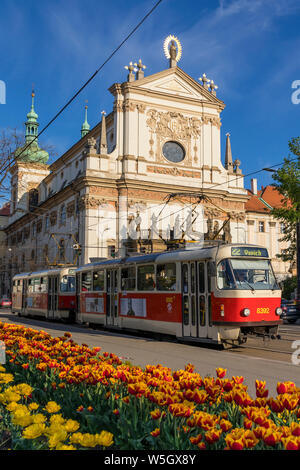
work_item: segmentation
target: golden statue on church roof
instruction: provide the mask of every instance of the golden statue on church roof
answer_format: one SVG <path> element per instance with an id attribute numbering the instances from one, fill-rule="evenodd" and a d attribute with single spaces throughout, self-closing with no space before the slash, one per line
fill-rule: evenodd
<path id="1" fill-rule="evenodd" d="M 165 39 L 164 44 L 164 49 L 165 55 L 167 59 L 170 59 L 170 67 L 174 67 L 177 66 L 177 62 L 181 59 L 182 51 L 182 47 L 180 42 L 177 37 L 173 36 L 174 35 L 170 35 Z"/>

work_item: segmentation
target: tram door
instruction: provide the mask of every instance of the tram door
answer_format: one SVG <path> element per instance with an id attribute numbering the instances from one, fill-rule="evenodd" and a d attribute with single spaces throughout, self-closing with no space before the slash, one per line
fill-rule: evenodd
<path id="1" fill-rule="evenodd" d="M 80 280 L 81 276 L 78 272 L 78 274 L 76 274 L 76 307 L 75 305 L 76 311 L 76 318 L 80 318 L 79 317 L 81 311 L 80 304 L 80 297 L 81 287 Z"/>
<path id="2" fill-rule="evenodd" d="M 198 302 L 198 315 L 199 313 L 198 322 L 198 337 L 206 338 L 209 336 L 210 316 L 210 280 L 208 277 L 209 272 L 208 267 L 209 266 L 208 262 L 197 262 L 197 280 Z"/>
<path id="3" fill-rule="evenodd" d="M 201 262 L 191 262 L 182 264 L 182 314 L 183 336 L 188 337 L 193 337 L 206 338 L 210 336 L 210 328 L 211 324 L 210 320 L 211 316 L 210 311 L 210 282 L 209 263 L 205 261 Z"/>
<path id="4" fill-rule="evenodd" d="M 58 309 L 58 277 L 56 276 L 49 276 L 48 279 L 48 309 L 47 318 L 51 319 L 55 317 L 55 313 Z"/>
<path id="5" fill-rule="evenodd" d="M 27 279 L 23 279 L 22 292 L 22 307 L 21 311 L 22 313 L 26 312 L 27 306 L 27 295 L 28 281 Z"/>
<path id="6" fill-rule="evenodd" d="M 106 292 L 107 296 L 106 303 L 106 325 L 118 325 L 118 269 L 110 269 L 106 271 Z"/>
<path id="7" fill-rule="evenodd" d="M 189 263 L 183 263 L 182 266 L 182 312 L 183 334 L 184 337 L 197 337 L 197 295 L 196 272 L 196 262 L 191 262 Z"/>

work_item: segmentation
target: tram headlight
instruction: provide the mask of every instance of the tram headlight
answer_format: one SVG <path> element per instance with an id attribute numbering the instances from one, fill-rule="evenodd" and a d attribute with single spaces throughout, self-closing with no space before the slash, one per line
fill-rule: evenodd
<path id="1" fill-rule="evenodd" d="M 244 308 L 242 311 L 242 315 L 246 317 L 248 317 L 250 314 L 250 309 L 248 308 Z"/>
<path id="2" fill-rule="evenodd" d="M 220 316 L 223 317 L 225 316 L 224 305 L 225 304 L 221 304 L 220 307 Z"/>
<path id="3" fill-rule="evenodd" d="M 281 316 L 283 312 L 282 308 L 281 307 L 277 307 L 275 310 L 276 315 Z"/>

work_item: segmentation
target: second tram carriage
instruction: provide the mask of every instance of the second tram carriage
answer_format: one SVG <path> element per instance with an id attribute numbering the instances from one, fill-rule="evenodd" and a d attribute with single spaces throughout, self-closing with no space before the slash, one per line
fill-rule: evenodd
<path id="1" fill-rule="evenodd" d="M 75 269 L 65 268 L 61 269 L 55 269 L 36 272 L 16 274 L 13 279 L 12 294 L 12 312 L 17 313 L 24 316 L 35 315 L 51 319 L 64 319 L 74 321 L 76 309 L 75 282 Z"/>
<path id="2" fill-rule="evenodd" d="M 277 284 L 266 248 L 252 245 L 243 245 L 229 244 L 203 247 L 202 249 L 180 250 L 101 261 L 88 264 L 76 269 L 61 269 L 19 274 L 13 278 L 12 311 L 24 315 L 39 315 L 49 319 L 66 319 L 80 323 L 98 324 L 110 328 L 126 329 L 151 332 L 175 336 L 179 339 L 229 344 L 244 342 L 248 334 L 275 335 L 281 322 L 281 291 Z"/>

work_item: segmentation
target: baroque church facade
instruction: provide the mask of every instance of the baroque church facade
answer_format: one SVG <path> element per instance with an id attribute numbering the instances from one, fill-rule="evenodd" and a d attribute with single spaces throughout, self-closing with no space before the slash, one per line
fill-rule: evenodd
<path id="1" fill-rule="evenodd" d="M 6 230 L 7 240 L 6 263 L 12 273 L 68 265 L 81 265 L 98 259 L 125 255 L 136 252 L 148 252 L 168 249 L 181 246 L 194 247 L 200 239 L 218 239 L 241 243 L 247 242 L 247 215 L 245 207 L 250 195 L 245 188 L 239 161 L 232 158 L 230 135 L 226 136 L 225 163 L 221 158 L 221 113 L 226 105 L 217 97 L 215 84 L 204 75 L 198 81 L 191 77 L 178 66 L 182 47 L 176 37 L 170 36 L 164 45 L 168 63 L 165 70 L 146 76 L 141 60 L 134 65 L 129 63 L 127 81 L 115 83 L 108 89 L 113 98 L 112 110 L 107 116 L 103 111 L 101 121 L 91 129 L 87 119 L 87 109 L 79 140 L 52 164 L 48 164 L 48 154 L 38 146 L 38 122 L 33 93 L 31 111 L 27 114 L 25 145 L 15 153 L 16 160 L 11 169 L 11 212 Z"/>

